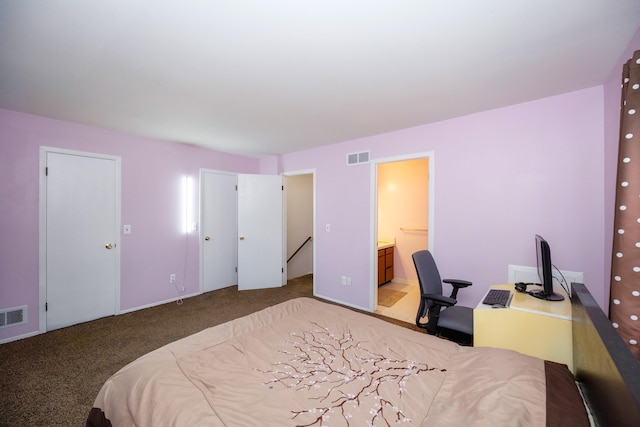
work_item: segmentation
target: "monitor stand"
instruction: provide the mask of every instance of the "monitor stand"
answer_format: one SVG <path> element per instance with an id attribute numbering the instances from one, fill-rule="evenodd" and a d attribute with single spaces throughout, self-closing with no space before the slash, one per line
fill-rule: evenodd
<path id="1" fill-rule="evenodd" d="M 563 301 L 565 297 L 561 295 L 554 292 L 550 294 L 545 293 L 543 290 L 535 290 L 537 291 L 533 291 L 529 292 L 529 294 L 536 298 L 549 301 Z"/>

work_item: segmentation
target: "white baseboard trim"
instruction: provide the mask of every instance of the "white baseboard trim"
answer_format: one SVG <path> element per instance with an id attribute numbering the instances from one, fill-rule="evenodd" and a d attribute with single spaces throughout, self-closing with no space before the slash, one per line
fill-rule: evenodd
<path id="1" fill-rule="evenodd" d="M 314 294 L 314 296 L 322 299 L 346 306 L 360 310 L 368 312 L 372 312 L 369 308 L 356 305 L 348 303 L 332 298 L 328 297 L 318 294 Z"/>
<path id="2" fill-rule="evenodd" d="M 24 334 L 15 336 L 2 339 L 0 339 L 0 344 L 4 344 L 10 342 L 31 337 L 38 335 L 42 333 L 41 331 L 34 331 Z"/>
<path id="3" fill-rule="evenodd" d="M 126 310 L 122 310 L 115 314 L 116 315 L 124 314 L 140 310 L 147 308 L 151 308 L 160 305 L 177 301 L 181 299 L 184 299 L 196 296 L 202 293 L 193 293 L 178 297 L 177 297 L 166 300 L 132 308 Z M 31 332 L 6 338 L 0 340 L 0 344 L 3 344 L 23 339 L 32 337 L 49 331 L 41 331 L 39 330 Z"/>
<path id="4" fill-rule="evenodd" d="M 179 300 L 197 296 L 203 294 L 200 292 L 195 293 L 187 294 L 186 295 L 169 299 L 140 306 L 124 310 L 122 310 L 117 314 L 124 314 L 136 311 L 161 305 L 178 301 Z"/>

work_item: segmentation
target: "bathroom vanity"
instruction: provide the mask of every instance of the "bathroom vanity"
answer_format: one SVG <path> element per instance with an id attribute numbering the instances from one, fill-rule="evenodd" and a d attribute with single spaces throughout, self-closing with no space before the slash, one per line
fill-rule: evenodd
<path id="1" fill-rule="evenodd" d="M 378 239 L 378 287 L 392 280 L 394 276 L 394 261 L 395 239 Z"/>

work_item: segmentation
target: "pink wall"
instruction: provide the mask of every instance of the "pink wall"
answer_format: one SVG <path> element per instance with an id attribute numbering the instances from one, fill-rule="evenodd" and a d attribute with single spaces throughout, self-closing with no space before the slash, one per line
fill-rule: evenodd
<path id="1" fill-rule="evenodd" d="M 256 160 L 3 110 L 0 117 L 0 308 L 29 305 L 28 324 L 0 330 L 0 340 L 38 331 L 38 150 L 41 145 L 122 156 L 122 224 L 132 224 L 133 234 L 121 238 L 121 310 L 126 310 L 174 298 L 177 291 L 168 282 L 168 274 L 176 272 L 179 282 L 185 280 L 186 294 L 198 293 L 198 240 L 176 232 L 176 194 L 179 178 L 187 173 L 197 179 L 199 167 L 250 173 L 277 173 L 316 169 L 316 294 L 359 307 L 369 307 L 372 277 L 371 204 L 371 166 L 365 165 L 346 167 L 346 153 L 370 149 L 373 160 L 434 151 L 435 199 L 434 253 L 443 276 L 465 278 L 476 282 L 469 291 L 461 293 L 461 303 L 475 305 L 490 284 L 507 282 L 507 264 L 534 265 L 533 235 L 540 232 L 551 244 L 554 263 L 561 269 L 585 272 L 586 284 L 603 307 L 608 296 L 617 141 L 620 69 L 618 65 L 603 86 L 436 123 L 309 150 Z M 620 65 L 640 46 L 640 35 L 638 31 L 620 61 Z M 352 276 L 352 287 L 341 286 L 340 276 Z M 185 270 L 185 248 L 190 248 Z M 325 224 L 331 224 L 331 232 L 325 232 Z"/>
<path id="2" fill-rule="evenodd" d="M 371 283 L 371 169 L 370 165 L 346 166 L 346 153 L 369 149 L 373 160 L 434 151 L 435 199 L 434 254 L 443 276 L 473 280 L 474 286 L 460 295 L 461 303 L 475 305 L 490 285 L 507 282 L 508 264 L 535 265 L 534 234 L 540 233 L 551 243 L 554 264 L 560 269 L 584 272 L 586 283 L 601 304 L 604 300 L 606 288 L 605 283 L 604 248 L 603 91 L 601 86 L 563 95 L 480 113 L 450 120 L 267 159 L 261 162 L 261 172 L 274 173 L 316 168 L 317 207 L 316 220 L 316 290 L 318 295 L 361 307 L 370 307 Z M 351 287 L 342 286 L 340 280 L 342 274 L 353 278 Z M 326 223 L 331 223 L 331 232 L 324 231 Z"/>
<path id="3" fill-rule="evenodd" d="M 169 274 L 176 273 L 179 285 L 184 281 L 186 295 L 199 292 L 198 237 L 191 233 L 187 239 L 178 229 L 179 219 L 180 183 L 182 176 L 191 175 L 197 188 L 200 167 L 256 174 L 259 165 L 258 160 L 220 153 L 191 146 L 160 141 L 4 110 L 0 112 L 0 308 L 28 305 L 28 323 L 0 330 L 0 339 L 32 333 L 38 330 L 38 189 L 39 147 L 45 146 L 120 156 L 122 160 L 122 224 L 131 224 L 132 235 L 121 235 L 121 311 L 169 300 L 177 296 L 176 288 L 168 282 Z"/>

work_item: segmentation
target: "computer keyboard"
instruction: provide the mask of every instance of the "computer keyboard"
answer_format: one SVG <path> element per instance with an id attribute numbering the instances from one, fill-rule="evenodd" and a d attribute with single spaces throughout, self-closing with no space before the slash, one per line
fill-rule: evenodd
<path id="1" fill-rule="evenodd" d="M 482 302 L 483 304 L 495 306 L 494 305 L 506 307 L 510 296 L 510 291 L 503 289 L 490 289 Z"/>

